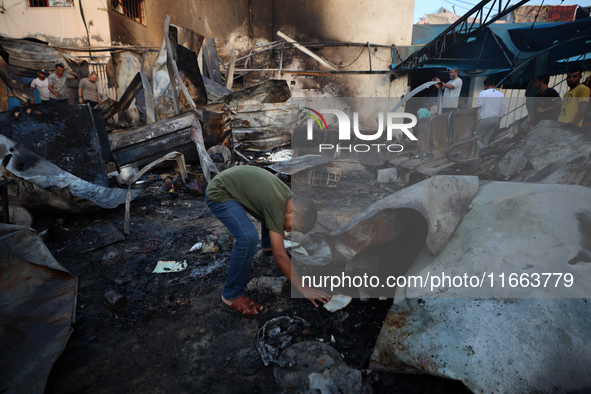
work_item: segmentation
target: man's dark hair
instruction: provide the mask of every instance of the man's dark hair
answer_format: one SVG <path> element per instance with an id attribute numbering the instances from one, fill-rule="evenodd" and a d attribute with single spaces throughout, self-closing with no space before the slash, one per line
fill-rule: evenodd
<path id="1" fill-rule="evenodd" d="M 536 80 L 539 81 L 543 82 L 546 85 L 548 85 L 550 80 L 550 76 L 547 74 L 541 74 L 536 77 Z"/>
<path id="2" fill-rule="evenodd" d="M 298 220 L 302 226 L 301 232 L 305 234 L 312 230 L 316 224 L 318 211 L 315 202 L 309 198 L 303 197 L 294 196 L 292 199 L 292 203 L 297 211 L 296 216 Z"/>
<path id="3" fill-rule="evenodd" d="M 567 72 L 567 74 L 575 73 L 578 72 L 582 74 L 583 73 L 583 69 L 580 67 L 571 67 Z"/>
<path id="4" fill-rule="evenodd" d="M 59 63 L 57 64 L 55 64 L 55 68 L 62 67 L 60 68 L 65 68 L 63 64 Z"/>
<path id="5" fill-rule="evenodd" d="M 488 78 L 484 81 L 484 86 L 487 87 L 495 87 L 495 85 L 496 85 L 492 79 Z"/>

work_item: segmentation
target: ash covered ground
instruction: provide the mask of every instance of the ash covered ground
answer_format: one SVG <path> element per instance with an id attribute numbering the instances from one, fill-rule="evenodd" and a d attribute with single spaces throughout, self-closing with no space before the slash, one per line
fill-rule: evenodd
<path id="1" fill-rule="evenodd" d="M 292 343 L 303 341 L 323 341 L 336 349 L 349 367 L 362 370 L 366 392 L 387 393 L 397 392 L 432 393 L 469 392 L 461 383 L 431 376 L 386 373 L 366 370 L 373 347 L 392 300 L 355 300 L 343 310 L 332 314 L 323 308 L 316 308 L 306 299 L 291 298 L 289 285 L 285 285 L 280 297 L 267 292 L 251 291 L 246 294 L 267 307 L 265 314 L 256 319 L 245 319 L 222 310 L 220 298 L 230 253 L 231 241 L 225 228 L 208 210 L 203 199 L 183 192 L 155 193 L 154 187 L 132 202 L 131 234 L 123 240 L 101 247 L 105 235 L 93 230 L 109 223 L 123 231 L 123 208 L 86 215 L 57 217 L 49 216 L 38 219 L 38 230 L 47 230 L 45 242 L 57 260 L 80 279 L 74 331 L 65 350 L 54 366 L 46 388 L 46 393 L 204 392 L 275 393 L 284 391 L 274 380 L 274 365 L 265 367 L 256 346 L 257 331 L 270 319 L 280 316 L 301 317 L 311 325 L 294 336 Z M 373 173 L 362 172 L 343 176 L 337 188 L 321 191 L 324 203 L 320 207 L 320 218 L 336 226 L 347 222 L 358 212 L 358 206 L 367 206 L 388 194 L 376 182 Z M 283 276 L 271 258 L 256 254 L 250 277 Z M 159 260 L 187 261 L 187 268 L 181 272 L 157 274 L 151 272 Z M 218 253 L 188 252 L 195 243 L 205 241 L 211 233 L 218 233 Z M 127 300 L 126 305 L 117 309 L 110 308 L 103 301 L 104 295 L 112 289 Z M 332 198 L 340 202 L 339 216 L 327 210 Z"/>

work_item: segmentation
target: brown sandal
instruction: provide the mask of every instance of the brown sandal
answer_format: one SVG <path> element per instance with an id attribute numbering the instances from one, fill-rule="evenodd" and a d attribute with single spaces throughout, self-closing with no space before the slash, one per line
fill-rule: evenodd
<path id="1" fill-rule="evenodd" d="M 229 305 L 228 305 L 222 301 L 222 308 L 227 311 L 238 314 L 243 317 L 250 318 L 255 318 L 262 314 L 263 307 L 245 295 L 243 295 L 236 299 Z M 255 314 L 255 310 L 257 310 L 260 312 Z"/>

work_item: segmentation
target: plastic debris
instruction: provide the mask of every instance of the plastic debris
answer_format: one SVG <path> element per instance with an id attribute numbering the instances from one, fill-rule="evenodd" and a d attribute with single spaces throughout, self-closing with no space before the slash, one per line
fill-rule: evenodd
<path id="1" fill-rule="evenodd" d="M 331 312 L 335 312 L 346 307 L 351 301 L 352 297 L 340 294 L 337 294 L 332 296 L 330 301 L 325 304 L 324 303 L 324 308 Z"/>
<path id="2" fill-rule="evenodd" d="M 258 278 L 253 278 L 247 285 L 247 290 L 257 290 L 263 292 L 268 291 L 275 295 L 280 295 L 282 291 L 283 287 L 287 280 L 287 277 L 260 277 Z"/>
<path id="3" fill-rule="evenodd" d="M 293 359 L 284 359 L 279 362 L 279 353 L 292 344 L 293 336 L 300 332 L 302 332 L 303 328 L 310 327 L 309 323 L 303 319 L 296 317 L 281 316 L 266 322 L 262 328 L 257 333 L 257 348 L 266 367 L 272 362 L 283 367 L 290 367 L 297 361 Z"/>
<path id="4" fill-rule="evenodd" d="M 191 247 L 189 251 L 192 252 L 203 249 L 202 248 L 203 244 L 204 243 L 200 242 L 197 243 Z"/>
<path id="5" fill-rule="evenodd" d="M 152 272 L 153 273 L 162 273 L 179 272 L 184 270 L 187 268 L 187 264 L 186 259 L 182 261 L 158 261 L 156 266 Z"/>
<path id="6" fill-rule="evenodd" d="M 294 151 L 290 149 L 288 149 L 284 150 L 278 151 L 268 155 L 267 160 L 270 162 L 274 162 L 272 163 L 286 161 L 292 159 L 294 152 Z"/>
<path id="7" fill-rule="evenodd" d="M 103 299 L 103 303 L 108 307 L 113 310 L 119 310 L 127 304 L 127 297 L 124 296 L 113 290 L 110 290 L 104 294 Z"/>
<path id="8" fill-rule="evenodd" d="M 280 363 L 288 364 L 287 368 L 276 366 L 274 370 L 274 378 L 279 387 L 286 392 L 308 392 L 331 393 L 363 393 L 361 371 L 348 367 L 339 352 L 327 344 L 311 341 L 304 341 L 295 344 L 284 350 L 279 358 Z"/>

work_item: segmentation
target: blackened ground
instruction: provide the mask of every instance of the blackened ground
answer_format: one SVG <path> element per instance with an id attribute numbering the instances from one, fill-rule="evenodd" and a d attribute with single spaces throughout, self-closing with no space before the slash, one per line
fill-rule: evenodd
<path id="1" fill-rule="evenodd" d="M 392 301 L 372 299 L 366 302 L 356 299 L 346 308 L 333 314 L 322 308 L 315 308 L 305 299 L 291 298 L 289 286 L 285 285 L 282 296 L 256 292 L 248 294 L 267 308 L 265 314 L 256 319 L 245 319 L 222 310 L 220 298 L 231 244 L 227 240 L 225 228 L 208 211 L 199 219 L 180 219 L 174 215 L 186 217 L 187 212 L 199 212 L 204 206 L 203 197 L 181 196 L 176 199 L 166 195 L 142 197 L 132 202 L 131 235 L 122 241 L 101 248 L 96 232 L 81 230 L 108 221 L 123 231 L 123 208 L 96 214 L 62 218 L 48 217 L 36 223 L 39 230 L 47 229 L 46 244 L 59 262 L 80 279 L 74 332 L 65 350 L 54 366 L 47 385 L 46 393 L 192 393 L 208 391 L 214 393 L 275 393 L 283 391 L 274 382 L 272 366 L 265 367 L 256 348 L 256 333 L 265 322 L 277 316 L 299 316 L 311 324 L 294 341 L 321 340 L 337 349 L 350 367 L 365 370 L 383 321 Z M 364 377 L 378 393 L 435 393 L 468 392 L 461 383 L 429 376 L 364 372 Z M 261 256 L 254 260 L 251 277 L 282 275 L 272 260 Z M 217 253 L 188 252 L 196 242 L 203 242 L 211 232 L 220 235 L 222 250 Z M 152 274 L 158 260 L 187 261 L 187 269 L 177 273 Z M 127 298 L 127 304 L 119 310 L 112 310 L 103 303 L 103 297 L 110 289 Z"/>

